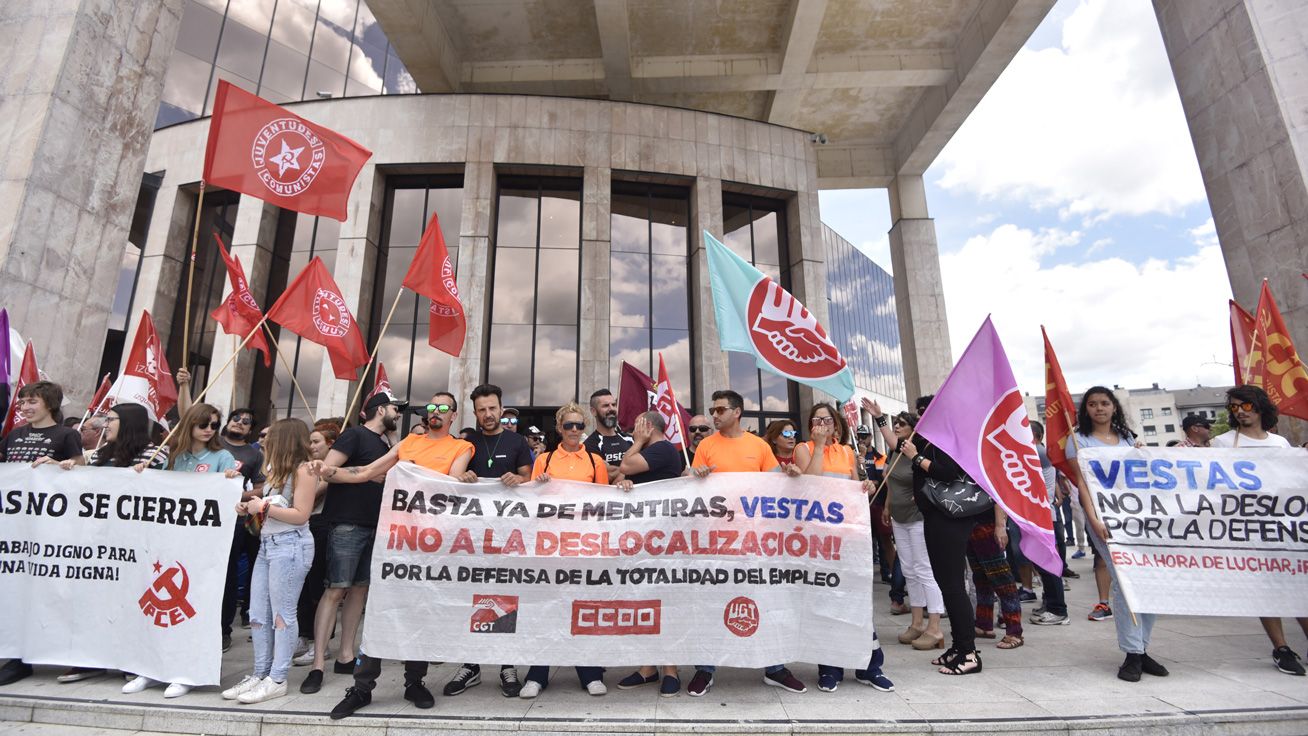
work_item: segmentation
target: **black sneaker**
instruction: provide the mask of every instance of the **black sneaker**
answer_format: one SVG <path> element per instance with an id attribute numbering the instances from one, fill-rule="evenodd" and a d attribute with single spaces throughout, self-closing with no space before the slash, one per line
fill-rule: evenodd
<path id="1" fill-rule="evenodd" d="M 657 673 L 647 677 L 641 675 L 638 670 L 619 681 L 617 685 L 618 689 L 623 690 L 632 689 L 661 681 Z"/>
<path id="2" fill-rule="evenodd" d="M 348 675 L 353 674 L 355 667 L 355 662 L 352 660 L 348 662 L 341 662 L 338 660 L 333 663 L 333 670 L 335 674 L 343 674 Z"/>
<path id="3" fill-rule="evenodd" d="M 806 686 L 793 675 L 786 667 L 776 672 L 769 674 L 765 673 L 764 680 L 764 684 L 779 687 L 793 693 L 806 693 Z"/>
<path id="4" fill-rule="evenodd" d="M 667 675 L 662 678 L 660 688 L 660 696 L 665 698 L 670 697 L 674 697 L 680 692 L 680 681 L 678 677 L 671 675 Z"/>
<path id="5" fill-rule="evenodd" d="M 306 676 L 299 689 L 302 694 L 315 694 L 321 690 L 324 674 L 322 669 L 314 669 Z"/>
<path id="6" fill-rule="evenodd" d="M 1019 596 L 1020 602 L 1024 604 L 1037 601 L 1039 597 L 1031 590 L 1023 587 L 1019 589 Z"/>
<path id="7" fill-rule="evenodd" d="M 515 667 L 506 665 L 501 668 L 500 676 L 501 692 L 504 697 L 518 697 L 522 689 L 522 685 Z"/>
<path id="8" fill-rule="evenodd" d="M 462 664 L 448 683 L 443 687 L 443 695 L 448 696 L 454 696 L 460 694 L 469 688 L 481 683 L 480 669 L 478 664 Z"/>
<path id="9" fill-rule="evenodd" d="M 20 659 L 11 659 L 0 668 L 0 686 L 8 685 L 19 681 L 33 675 L 33 668 Z"/>
<path id="10" fill-rule="evenodd" d="M 687 694 L 692 697 L 702 697 L 713 686 L 714 682 L 713 674 L 702 670 L 696 672 L 686 689 Z"/>
<path id="11" fill-rule="evenodd" d="M 1141 654 L 1141 668 L 1143 673 L 1158 677 L 1165 677 L 1169 675 L 1169 671 L 1160 663 L 1155 660 L 1146 653 Z"/>
<path id="12" fill-rule="evenodd" d="M 1305 676 L 1305 670 L 1301 663 L 1298 655 L 1287 646 L 1282 646 L 1275 649 L 1273 653 L 1273 659 L 1278 670 L 1283 673 L 1296 676 Z"/>
<path id="13" fill-rule="evenodd" d="M 421 680 L 406 685 L 404 693 L 404 699 L 413 703 L 416 708 L 423 709 L 429 709 L 435 706 L 435 698 L 427 687 L 426 688 Z"/>
<path id="14" fill-rule="evenodd" d="M 232 646 L 232 640 L 230 634 L 226 634 L 222 636 L 221 645 L 221 651 L 224 653 L 228 652 Z"/>
<path id="15" fill-rule="evenodd" d="M 1140 654 L 1128 653 L 1123 663 L 1120 667 L 1117 675 L 1119 679 L 1130 682 L 1140 682 L 1143 668 L 1142 657 Z"/>
<path id="16" fill-rule="evenodd" d="M 331 720 L 339 720 L 347 717 L 371 703 L 371 694 L 354 687 L 349 687 L 344 698 L 334 707 L 330 714 Z"/>

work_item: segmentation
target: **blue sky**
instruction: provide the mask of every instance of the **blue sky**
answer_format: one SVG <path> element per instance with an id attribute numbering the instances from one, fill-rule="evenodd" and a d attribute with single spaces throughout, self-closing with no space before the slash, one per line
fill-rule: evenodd
<path id="1" fill-rule="evenodd" d="M 1046 325 L 1073 392 L 1095 384 L 1180 388 L 1231 383 L 1226 301 L 1231 295 L 1189 134 L 1151 4 L 1137 0 L 1061 0 L 926 173 L 928 205 L 936 226 L 954 357 L 958 357 L 987 313 L 993 316 L 1022 390 L 1043 394 L 1043 363 L 1039 326 Z M 884 190 L 846 190 L 821 193 L 821 219 L 889 271 L 887 194 Z"/>

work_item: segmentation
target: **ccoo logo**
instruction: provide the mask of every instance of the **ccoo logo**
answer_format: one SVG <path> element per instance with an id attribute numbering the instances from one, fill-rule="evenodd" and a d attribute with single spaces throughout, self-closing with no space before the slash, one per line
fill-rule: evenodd
<path id="1" fill-rule="evenodd" d="M 747 314 L 751 341 L 759 356 L 784 375 L 802 380 L 821 380 L 835 375 L 845 368 L 846 363 L 817 320 L 801 303 L 772 280 L 765 277 L 756 282 L 748 301 Z"/>

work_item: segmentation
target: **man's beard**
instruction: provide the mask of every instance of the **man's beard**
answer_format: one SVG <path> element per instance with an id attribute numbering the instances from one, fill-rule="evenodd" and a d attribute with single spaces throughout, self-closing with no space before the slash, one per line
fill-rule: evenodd
<path id="1" fill-rule="evenodd" d="M 242 441 L 246 440 L 248 438 L 248 434 L 244 429 L 235 431 L 229 428 L 223 428 L 222 436 L 229 440 Z"/>
<path id="2" fill-rule="evenodd" d="M 444 420 L 438 416 L 428 417 L 426 424 L 430 430 L 436 430 L 441 429 L 444 425 Z"/>
<path id="3" fill-rule="evenodd" d="M 390 432 L 395 431 L 398 427 L 398 418 L 391 416 L 383 416 L 382 418 L 383 426 L 386 432 Z"/>
<path id="4" fill-rule="evenodd" d="M 492 432 L 501 425 L 499 418 L 488 418 L 481 421 L 480 427 L 486 433 Z"/>
<path id="5" fill-rule="evenodd" d="M 618 421 L 616 413 L 609 413 L 611 414 L 606 414 L 600 418 L 601 423 L 608 429 L 613 429 L 617 427 Z"/>

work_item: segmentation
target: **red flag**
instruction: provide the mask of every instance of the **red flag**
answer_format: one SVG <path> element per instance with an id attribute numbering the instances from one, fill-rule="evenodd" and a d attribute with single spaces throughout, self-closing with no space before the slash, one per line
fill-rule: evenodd
<path id="1" fill-rule="evenodd" d="M 13 397 L 7 412 L 1 435 L 7 435 L 14 429 L 27 423 L 19 413 L 19 401 L 17 397 L 19 392 L 24 386 L 41 380 L 37 366 L 32 344 L 29 340 L 25 348 L 19 373 L 13 387 Z M 57 410 L 58 406 L 52 408 Z"/>
<path id="2" fill-rule="evenodd" d="M 268 312 L 268 318 L 300 336 L 326 347 L 336 378 L 344 380 L 355 380 L 358 368 L 369 363 L 370 359 L 361 332 L 338 287 L 327 270 L 320 257 L 315 256 L 289 286 Z"/>
<path id="3" fill-rule="evenodd" d="M 259 324 L 263 318 L 263 314 L 248 288 L 248 284 L 240 260 L 229 253 L 218 234 L 214 232 L 214 238 L 226 267 L 232 291 L 224 301 L 209 315 L 221 325 L 227 334 L 236 335 L 245 340 L 255 329 L 259 330 L 247 344 L 247 349 L 258 350 L 263 353 L 265 366 L 271 365 L 270 349 Z"/>
<path id="4" fill-rule="evenodd" d="M 858 405 L 851 399 L 841 406 L 842 411 L 851 435 L 856 431 L 857 427 L 861 424 L 860 419 L 861 419 Z"/>
<path id="5" fill-rule="evenodd" d="M 377 369 L 374 383 L 374 387 L 364 400 L 364 405 L 366 405 L 368 400 L 379 394 L 384 393 L 392 396 L 394 395 L 385 370 L 384 364 L 379 361 L 377 365 Z"/>
<path id="6" fill-rule="evenodd" d="M 437 216 L 433 214 L 426 230 L 423 234 L 414 258 L 403 281 L 403 286 L 432 300 L 429 312 L 429 345 L 456 357 L 460 355 L 467 331 L 463 308 L 459 300 L 454 268 L 450 260 Z"/>
<path id="7" fill-rule="evenodd" d="M 1229 300 L 1231 340 L 1232 346 L 1233 366 L 1236 386 L 1252 383 L 1247 374 L 1255 322 L 1254 317 L 1241 307 L 1233 300 Z"/>
<path id="8" fill-rule="evenodd" d="M 360 170 L 372 154 L 368 149 L 331 130 L 308 121 L 221 79 L 217 88 L 207 144 L 203 175 L 203 182 L 252 196 L 284 208 L 313 215 L 322 215 L 345 221 L 350 190 Z"/>
<path id="9" fill-rule="evenodd" d="M 1068 459 L 1066 451 L 1068 443 L 1073 441 L 1071 435 L 1076 431 L 1075 408 L 1058 360 L 1043 326 L 1041 330 L 1044 343 L 1046 382 L 1045 409 L 1046 451 L 1050 461 L 1057 469 L 1074 482 L 1079 480 L 1079 470 L 1076 464 Z"/>
<path id="10" fill-rule="evenodd" d="M 109 406 L 119 403 L 138 403 L 146 408 L 151 420 L 164 426 L 166 413 L 177 403 L 178 392 L 165 357 L 163 348 L 149 312 L 145 311 L 142 315 L 124 370 L 110 391 Z"/>
<path id="11" fill-rule="evenodd" d="M 634 425 L 636 419 L 640 414 L 650 410 L 657 396 L 655 383 L 652 378 L 627 362 L 623 360 L 620 380 L 618 414 L 619 426 L 630 430 Z M 673 400 L 680 413 L 680 421 L 682 428 L 689 424 L 690 416 L 686 409 Z"/>
<path id="12" fill-rule="evenodd" d="M 111 404 L 107 404 L 103 405 L 108 397 L 112 384 L 109 378 L 110 374 L 106 372 L 96 391 L 88 405 L 88 413 L 92 416 L 98 415 L 107 411 Z"/>
<path id="13" fill-rule="evenodd" d="M 1249 382 L 1264 389 L 1280 413 L 1308 420 L 1308 371 L 1299 357 L 1289 336 L 1289 332 L 1269 289 L 1268 283 L 1264 279 L 1257 310 L 1248 369 Z"/>
<path id="14" fill-rule="evenodd" d="M 654 387 L 654 395 L 651 407 L 661 415 L 666 425 L 665 438 L 680 450 L 687 446 L 682 430 L 684 426 L 689 420 L 688 416 L 682 417 L 683 412 L 676 401 L 661 352 L 659 352 L 659 363 L 658 380 Z"/>

